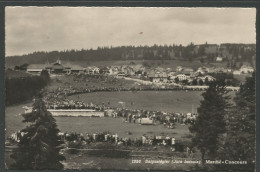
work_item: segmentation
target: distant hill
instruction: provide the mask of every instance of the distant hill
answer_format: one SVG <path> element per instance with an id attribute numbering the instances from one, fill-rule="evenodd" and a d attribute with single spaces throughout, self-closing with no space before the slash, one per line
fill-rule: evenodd
<path id="1" fill-rule="evenodd" d="M 17 65 L 28 64 L 42 64 L 47 62 L 51 63 L 59 59 L 63 61 L 68 61 L 72 62 L 79 61 L 84 61 L 88 62 L 95 61 L 105 61 L 128 60 L 189 60 L 187 61 L 199 60 L 207 62 L 215 62 L 216 57 L 219 56 L 224 57 L 224 60 L 228 61 L 232 60 L 236 62 L 252 62 L 252 59 L 256 52 L 256 44 L 223 44 L 219 45 L 213 44 L 209 44 L 195 45 L 192 43 L 186 46 L 178 45 L 161 46 L 157 45 L 151 46 L 137 46 L 139 47 L 132 46 L 110 47 L 99 47 L 95 50 L 91 49 L 87 50 L 69 50 L 63 51 L 41 52 L 36 52 L 19 56 L 12 56 L 6 57 L 6 67 L 13 67 Z"/>

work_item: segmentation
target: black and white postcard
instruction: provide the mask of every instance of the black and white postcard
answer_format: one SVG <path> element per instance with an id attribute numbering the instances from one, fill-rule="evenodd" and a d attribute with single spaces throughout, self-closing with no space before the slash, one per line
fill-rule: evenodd
<path id="1" fill-rule="evenodd" d="M 57 6 L 53 7 L 43 6 L 6 6 L 5 11 L 5 159 L 5 169 L 26 170 L 116 170 L 221 171 L 255 171 L 256 155 L 255 135 L 256 119 L 256 95 L 255 82 L 256 60 L 256 8 L 170 7 L 166 8 L 134 7 L 79 7 Z"/>

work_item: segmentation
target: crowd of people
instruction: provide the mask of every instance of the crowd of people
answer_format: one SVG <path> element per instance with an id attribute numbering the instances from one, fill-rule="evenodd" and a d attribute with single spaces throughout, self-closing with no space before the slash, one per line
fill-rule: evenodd
<path id="1" fill-rule="evenodd" d="M 129 109 L 121 107 L 111 107 L 108 102 L 105 106 L 105 103 L 99 104 L 99 105 L 91 103 L 86 103 L 82 101 L 76 100 L 69 100 L 66 95 L 62 94 L 55 94 L 52 92 L 48 92 L 43 98 L 47 108 L 50 109 L 92 109 L 98 111 L 103 111 L 112 110 L 112 111 L 111 115 L 107 115 L 107 116 L 118 117 L 122 117 L 124 122 L 135 123 L 140 123 L 140 119 L 144 118 L 148 118 L 152 120 L 154 124 L 155 123 L 163 124 L 169 128 L 174 128 L 174 124 L 176 123 L 185 124 L 189 124 L 193 123 L 196 118 L 197 114 L 191 113 L 170 112 L 156 111 L 141 110 L 133 109 Z M 56 93 L 60 93 L 60 89 L 59 91 Z"/>
<path id="2" fill-rule="evenodd" d="M 185 87 L 167 86 L 163 86 L 145 85 L 137 85 L 137 86 L 129 88 L 113 86 L 114 87 L 104 87 L 106 86 L 98 87 L 93 87 L 89 88 L 79 87 L 76 88 L 71 86 L 67 87 L 60 87 L 56 89 L 50 90 L 47 92 L 50 94 L 58 96 L 62 95 L 69 96 L 73 95 L 86 93 L 101 92 L 109 92 L 128 91 L 164 91 L 183 90 L 188 90 L 190 89 Z M 195 88 L 190 88 L 193 89 Z"/>
<path id="3" fill-rule="evenodd" d="M 80 143 L 81 147 L 77 147 L 80 148 L 85 145 L 87 145 L 93 143 L 97 143 L 104 142 L 113 144 L 117 145 L 130 146 L 138 147 L 147 146 L 170 146 L 171 150 L 174 151 L 184 151 L 184 147 L 188 146 L 178 141 L 173 137 L 167 136 L 148 136 L 144 135 L 140 138 L 131 139 L 126 137 L 122 138 L 119 137 L 117 133 L 113 134 L 107 132 L 97 133 L 91 133 L 93 134 L 88 133 L 84 134 L 80 133 L 64 133 L 60 132 L 59 134 L 58 132 L 59 138 L 59 139 L 64 141 L 64 142 L 67 146 L 67 148 L 77 148 L 75 147 L 69 145 L 73 145 L 70 143 Z M 24 132 L 18 131 L 14 133 L 7 139 L 12 142 L 19 143 L 21 139 L 25 134 Z"/>
<path id="4" fill-rule="evenodd" d="M 121 117 L 124 119 L 123 122 L 136 123 L 140 123 L 140 119 L 144 118 L 148 118 L 154 121 L 152 122 L 155 123 L 159 123 L 164 125 L 168 127 L 169 128 L 174 128 L 173 124 L 177 123 L 184 124 L 189 124 L 193 123 L 196 118 L 197 114 L 188 113 L 170 112 L 155 111 L 141 110 L 136 110 L 124 108 L 113 108 L 109 106 L 104 104 L 98 105 L 91 103 L 86 103 L 82 101 L 70 100 L 64 97 L 60 98 L 55 97 L 51 97 L 45 96 L 44 100 L 48 109 L 92 109 L 97 111 L 101 111 L 112 110 L 112 111 L 111 115 L 106 115 L 113 117 L 118 118 L 116 117 Z"/>
<path id="5" fill-rule="evenodd" d="M 140 139 L 136 138 L 132 140 L 129 138 L 120 138 L 117 133 L 113 134 L 105 132 L 101 132 L 103 133 L 95 133 L 91 134 L 87 133 L 85 135 L 81 133 L 82 134 L 74 133 L 59 133 L 60 139 L 64 140 L 66 143 L 66 141 L 71 142 L 81 141 L 87 144 L 99 142 L 106 142 L 113 143 L 118 145 L 131 146 L 136 146 L 153 145 L 162 146 L 160 145 L 167 146 L 175 146 L 176 142 L 174 137 L 164 136 L 147 136 L 143 135 Z"/>
<path id="6" fill-rule="evenodd" d="M 48 109 L 91 109 L 99 111 L 113 110 L 112 117 L 122 117 L 125 119 L 124 122 L 137 123 L 140 118 L 149 118 L 155 122 L 158 122 L 172 129 L 174 123 L 187 124 L 193 123 L 197 115 L 198 114 L 186 113 L 173 112 L 153 111 L 132 109 L 128 109 L 123 107 L 119 108 L 111 107 L 110 103 L 94 104 L 91 102 L 87 103 L 79 100 L 71 100 L 67 98 L 67 94 L 75 94 L 80 93 L 78 89 L 78 91 L 74 88 L 59 88 L 56 90 L 49 91 L 44 92 L 43 101 L 44 99 L 45 104 Z M 84 89 L 88 92 L 97 91 L 102 91 L 102 89 L 93 90 L 89 89 Z M 77 95 L 78 97 L 81 95 Z"/>
<path id="7" fill-rule="evenodd" d="M 168 112 L 157 111 L 137 110 L 133 110 L 121 108 L 116 108 L 115 111 L 116 115 L 117 113 L 116 117 L 123 117 L 125 120 L 125 122 L 134 123 L 138 122 L 138 119 L 147 118 L 148 118 L 154 121 L 155 123 L 158 122 L 167 126 L 170 128 L 174 123 L 187 124 L 193 123 L 196 118 L 197 114 L 188 113 Z"/>

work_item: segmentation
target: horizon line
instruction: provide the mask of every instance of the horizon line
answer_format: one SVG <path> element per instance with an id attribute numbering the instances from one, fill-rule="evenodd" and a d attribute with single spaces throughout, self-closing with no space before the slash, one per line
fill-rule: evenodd
<path id="1" fill-rule="evenodd" d="M 23 54 L 17 55 L 19 54 L 14 55 L 10 55 L 6 56 L 5 54 L 5 58 L 11 57 L 18 56 L 30 55 L 35 53 L 44 52 L 48 53 L 51 52 L 60 52 L 73 50 L 78 51 L 85 50 L 87 51 L 92 50 L 96 50 L 100 47 L 102 48 L 107 47 L 109 48 L 128 47 L 132 46 L 136 48 L 137 47 L 146 47 L 144 46 L 153 47 L 154 45 L 159 46 L 173 46 L 171 45 L 179 46 L 181 45 L 185 47 L 191 44 L 191 43 L 196 46 L 199 45 L 206 45 L 207 42 L 207 45 L 212 45 L 231 44 L 255 44 L 256 46 L 256 43 L 241 43 L 243 42 L 237 43 L 226 42 L 224 43 L 208 43 L 207 41 L 204 43 L 200 44 L 196 44 L 192 42 L 189 43 L 185 45 L 181 44 L 158 44 L 154 43 L 153 45 L 122 45 L 116 46 L 110 45 L 102 46 L 98 46 L 95 48 L 89 48 L 85 49 L 85 48 L 78 49 L 70 48 L 72 49 L 55 50 L 47 50 L 49 51 L 42 50 L 38 50 L 31 52 Z"/>

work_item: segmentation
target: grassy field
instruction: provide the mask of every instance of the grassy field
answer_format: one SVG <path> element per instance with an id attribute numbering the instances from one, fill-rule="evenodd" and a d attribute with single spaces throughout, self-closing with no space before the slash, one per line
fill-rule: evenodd
<path id="1" fill-rule="evenodd" d="M 109 100 L 110 106 L 115 107 L 120 106 L 118 102 L 121 101 L 127 102 L 125 104 L 126 108 L 132 109 L 136 109 L 159 110 L 173 112 L 192 112 L 192 104 L 194 113 L 195 112 L 200 103 L 201 98 L 202 99 L 200 91 L 153 91 L 143 91 L 135 92 L 125 91 L 123 92 L 106 92 L 90 93 L 79 95 L 79 99 L 77 96 L 70 96 L 69 99 L 81 100 L 86 102 L 90 102 L 98 104 L 102 104 L 103 101 L 106 106 Z M 176 137 L 180 137 L 188 133 L 187 126 L 177 126 L 176 129 L 171 130 L 164 127 L 160 125 L 156 126 L 144 126 L 136 124 L 130 123 L 122 123 L 122 118 L 99 118 L 77 117 L 56 117 L 58 126 L 62 132 L 79 132 L 84 133 L 101 132 L 105 131 L 116 132 L 122 137 L 128 136 L 129 137 L 139 137 L 144 134 L 157 134 L 166 133 L 164 134 L 173 133 L 177 133 Z M 25 125 L 22 121 L 22 116 L 18 115 L 18 114 L 23 112 L 22 107 L 26 105 L 31 105 L 31 103 L 22 104 L 11 106 L 6 107 L 5 121 L 6 127 L 6 134 L 9 135 L 12 133 L 25 127 Z M 128 131 L 132 133 L 132 135 L 127 135 Z M 230 93 L 234 95 L 235 91 Z M 131 106 L 131 101 L 134 102 Z"/>
<path id="2" fill-rule="evenodd" d="M 141 138 L 141 136 L 145 134 L 145 135 L 149 136 L 160 135 L 165 136 L 167 135 L 179 139 L 189 134 L 188 126 L 184 125 L 180 125 L 178 124 L 175 129 L 169 129 L 160 124 L 152 125 L 142 125 L 134 123 L 128 123 L 122 122 L 124 118 L 112 118 L 108 117 L 102 118 L 77 117 L 76 117 L 54 117 L 57 121 L 58 127 L 59 127 L 61 131 L 65 132 L 90 133 L 98 133 L 106 131 L 108 131 L 112 133 L 116 133 L 121 137 L 127 137 L 132 139 L 137 138 Z"/>
<path id="3" fill-rule="evenodd" d="M 171 112 L 192 112 L 192 105 L 193 107 L 193 112 L 196 112 L 196 110 L 199 105 L 202 98 L 202 91 L 181 91 L 142 91 L 134 92 L 130 91 L 114 92 L 101 92 L 82 94 L 77 97 L 79 95 L 74 95 L 69 97 L 69 99 L 80 100 L 86 102 L 91 102 L 95 104 L 100 104 L 105 103 L 103 104 L 107 105 L 109 101 L 111 107 L 119 107 L 123 106 L 118 103 L 121 102 L 125 102 L 125 107 L 129 109 L 138 109 L 151 110 Z"/>
<path id="4" fill-rule="evenodd" d="M 119 137 L 140 138 L 144 134 L 149 136 L 158 135 L 165 135 L 173 136 L 177 138 L 180 138 L 189 134 L 188 126 L 182 125 L 176 125 L 176 129 L 169 129 L 160 124 L 153 126 L 142 125 L 131 123 L 122 123 L 123 118 L 109 118 L 111 117 L 103 118 L 79 117 L 55 117 L 57 122 L 58 128 L 63 132 L 91 133 L 108 131 L 112 133 L 118 133 Z M 6 127 L 6 136 L 8 136 L 15 131 L 20 130 L 26 126 L 26 124 L 22 123 L 23 117 L 18 114 L 23 112 L 22 106 L 27 105 L 31 105 L 31 103 L 27 103 L 27 104 L 11 106 L 6 108 L 6 117 L 5 121 Z"/>
<path id="5" fill-rule="evenodd" d="M 165 135 L 173 136 L 177 138 L 180 138 L 185 135 L 189 134 L 188 127 L 184 125 L 177 125 L 175 129 L 169 129 L 161 125 L 150 126 L 131 123 L 123 123 L 121 118 L 102 118 L 80 117 L 55 117 L 59 129 L 63 132 L 91 133 L 108 131 L 112 133 L 118 133 L 119 137 L 140 138 L 143 134 L 150 135 Z M 17 106 L 7 107 L 6 110 L 6 135 L 8 136 L 12 133 L 25 127 L 27 125 L 22 122 L 23 117 L 18 114 L 23 112 L 22 105 L 15 105 Z M 30 104 L 25 105 L 31 105 Z"/>

